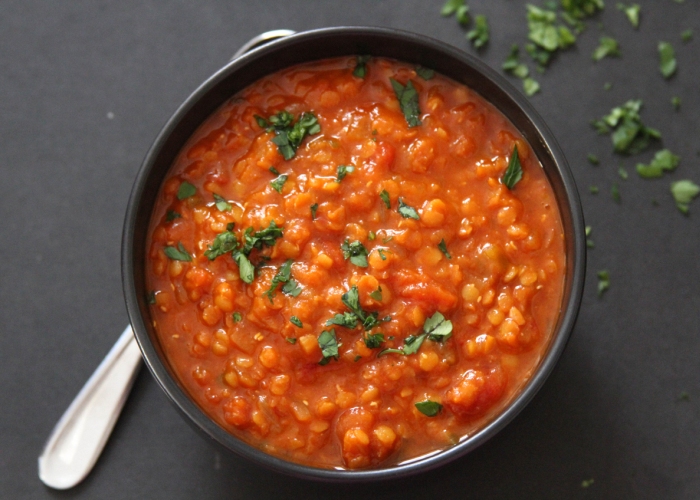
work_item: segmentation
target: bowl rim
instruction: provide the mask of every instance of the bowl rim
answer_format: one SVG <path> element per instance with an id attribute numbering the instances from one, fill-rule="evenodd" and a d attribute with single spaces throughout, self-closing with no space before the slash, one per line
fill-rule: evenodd
<path id="1" fill-rule="evenodd" d="M 123 290 L 129 319 L 146 364 L 159 385 L 174 405 L 186 416 L 186 420 L 211 441 L 259 465 L 296 477 L 335 482 L 356 482 L 398 478 L 426 471 L 445 464 L 474 450 L 503 429 L 533 398 L 551 373 L 564 350 L 572 332 L 581 303 L 585 274 L 586 251 L 583 213 L 575 181 L 564 155 L 550 130 L 530 102 L 501 75 L 477 58 L 439 40 L 407 31 L 388 28 L 347 26 L 303 31 L 258 47 L 228 63 L 203 82 L 179 107 L 166 123 L 152 144 L 137 174 L 127 206 L 122 237 L 122 272 Z M 511 104 L 524 115 L 539 141 L 538 147 L 549 155 L 554 165 L 554 172 L 546 172 L 551 184 L 550 175 L 558 174 L 563 199 L 556 193 L 564 231 L 568 222 L 571 235 L 567 239 L 567 274 L 558 324 L 552 335 L 548 349 L 531 377 L 500 413 L 481 429 L 457 444 L 404 463 L 378 469 L 360 470 L 323 469 L 289 461 L 270 455 L 227 432 L 204 413 L 180 386 L 154 344 L 145 321 L 145 293 L 139 295 L 136 275 L 140 265 L 135 260 L 135 246 L 140 241 L 136 236 L 136 225 L 144 220 L 142 199 L 153 176 L 154 164 L 181 123 L 192 109 L 224 81 L 257 61 L 272 59 L 281 52 L 330 38 L 383 38 L 423 47 L 430 51 L 439 52 L 477 74 L 498 89 Z M 505 111 L 494 104 L 516 127 L 522 133 L 521 129 Z M 269 74 L 288 66 L 272 68 Z M 184 146 L 186 139 L 178 142 L 180 148 Z M 412 63 L 411 56 L 402 59 Z M 147 207 L 149 217 L 152 207 Z"/>

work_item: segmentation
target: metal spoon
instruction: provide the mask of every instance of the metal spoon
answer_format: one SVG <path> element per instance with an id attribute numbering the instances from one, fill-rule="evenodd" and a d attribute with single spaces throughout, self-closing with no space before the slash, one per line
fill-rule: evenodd
<path id="1" fill-rule="evenodd" d="M 39 477 L 46 485 L 56 489 L 68 489 L 82 481 L 91 471 L 106 443 L 125 403 L 141 364 L 141 354 L 130 326 L 128 326 L 70 405 L 52 431 L 38 460 Z M 290 30 L 275 30 L 263 33 L 251 39 L 234 54 L 234 59 L 254 48 L 278 38 L 296 33 Z"/>

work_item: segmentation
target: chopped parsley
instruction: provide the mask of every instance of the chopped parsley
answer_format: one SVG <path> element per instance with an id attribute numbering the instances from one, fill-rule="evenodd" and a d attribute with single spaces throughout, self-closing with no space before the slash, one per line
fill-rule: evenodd
<path id="1" fill-rule="evenodd" d="M 296 297 L 302 292 L 302 288 L 296 280 L 291 279 L 283 286 L 282 291 L 283 293 L 292 297 Z"/>
<path id="2" fill-rule="evenodd" d="M 279 175 L 277 178 L 270 182 L 271 187 L 276 191 L 281 194 L 282 192 L 283 187 L 289 176 L 285 175 Z"/>
<path id="3" fill-rule="evenodd" d="M 636 170 L 639 176 L 645 178 L 655 178 L 662 177 L 664 172 L 670 172 L 676 169 L 676 168 L 680 162 L 680 157 L 673 154 L 669 149 L 664 149 L 657 152 L 649 165 L 647 165 L 640 163 L 636 165 Z"/>
<path id="4" fill-rule="evenodd" d="M 293 345 L 296 344 L 297 340 L 296 338 L 292 337 L 288 337 L 284 339 L 289 343 Z"/>
<path id="5" fill-rule="evenodd" d="M 617 3 L 617 9 L 623 12 L 627 17 L 632 26 L 636 29 L 639 27 L 639 22 L 640 12 L 641 8 L 639 4 L 634 4 L 626 5 L 622 3 Z"/>
<path id="6" fill-rule="evenodd" d="M 440 312 L 436 312 L 435 314 L 426 320 L 423 326 L 423 333 L 419 335 L 412 335 L 404 339 L 404 344 L 403 349 L 386 349 L 377 354 L 380 356 L 391 353 L 406 355 L 410 355 L 416 353 L 426 339 L 436 342 L 443 342 L 451 337 L 453 328 L 452 322 L 446 319 Z"/>
<path id="7" fill-rule="evenodd" d="M 189 182 L 183 181 L 180 186 L 177 193 L 177 197 L 179 200 L 183 200 L 192 196 L 196 193 L 196 189 L 194 185 L 190 184 Z"/>
<path id="8" fill-rule="evenodd" d="M 339 351 L 338 350 L 339 346 L 334 328 L 327 331 L 325 329 L 318 337 L 317 341 L 322 353 L 322 358 L 319 364 L 324 365 L 328 364 L 333 359 L 338 360 Z"/>
<path id="9" fill-rule="evenodd" d="M 488 22 L 486 16 L 482 15 L 477 15 L 474 19 L 474 28 L 466 34 L 466 38 L 471 41 L 473 46 L 477 49 L 481 49 L 488 43 L 490 36 L 490 32 Z"/>
<path id="10" fill-rule="evenodd" d="M 678 397 L 678 401 L 681 402 L 689 402 L 690 400 L 690 394 L 686 391 L 681 391 L 681 392 Z"/>
<path id="11" fill-rule="evenodd" d="M 529 76 L 529 70 L 527 66 L 519 61 L 519 48 L 517 44 L 513 44 L 511 48 L 511 52 L 502 65 L 502 69 L 521 79 L 523 79 Z"/>
<path id="12" fill-rule="evenodd" d="M 664 78 L 667 79 L 671 77 L 677 70 L 677 62 L 675 56 L 675 52 L 672 45 L 667 42 L 661 41 L 658 45 L 659 59 L 660 57 L 659 69 Z"/>
<path id="13" fill-rule="evenodd" d="M 291 278 L 291 267 L 293 262 L 290 258 L 282 265 L 279 268 L 271 281 L 269 289 L 264 293 L 268 298 L 272 302 L 273 301 L 274 293 L 280 283 L 288 283 Z"/>
<path id="14" fill-rule="evenodd" d="M 391 204 L 389 194 L 386 190 L 382 190 L 379 196 L 385 205 L 387 209 L 391 209 Z"/>
<path id="15" fill-rule="evenodd" d="M 370 293 L 369 296 L 374 300 L 380 302 L 382 301 L 382 290 L 380 285 L 378 289 Z"/>
<path id="16" fill-rule="evenodd" d="M 367 250 L 360 241 L 349 242 L 347 238 L 341 245 L 341 249 L 345 260 L 349 259 L 351 263 L 359 267 L 368 267 L 368 262 L 367 258 L 368 254 Z"/>
<path id="17" fill-rule="evenodd" d="M 593 185 L 592 184 L 589 188 L 590 193 L 593 194 L 597 194 L 599 193 L 599 189 L 597 186 Z"/>
<path id="18" fill-rule="evenodd" d="M 588 162 L 592 164 L 593 165 L 599 165 L 600 162 L 598 157 L 595 155 L 591 153 L 589 153 L 587 157 Z"/>
<path id="19" fill-rule="evenodd" d="M 240 313 L 241 312 L 235 312 L 232 314 L 232 318 L 235 323 L 242 321 L 242 317 Z"/>
<path id="20" fill-rule="evenodd" d="M 628 179 L 628 173 L 623 167 L 619 167 L 618 170 L 618 174 L 621 179 L 626 180 Z"/>
<path id="21" fill-rule="evenodd" d="M 530 77 L 527 77 L 522 80 L 523 90 L 527 96 L 532 96 L 540 91 L 540 85 L 537 81 Z"/>
<path id="22" fill-rule="evenodd" d="M 355 170 L 354 166 L 343 165 L 339 165 L 337 168 L 337 181 L 339 182 L 343 180 L 346 176 L 347 174 L 351 173 Z"/>
<path id="23" fill-rule="evenodd" d="M 404 115 L 409 127 L 414 127 L 422 124 L 420 117 L 420 111 L 418 98 L 418 94 L 410 79 L 405 86 L 394 79 L 390 77 L 390 81 L 400 105 L 401 110 Z"/>
<path id="24" fill-rule="evenodd" d="M 250 261 L 247 255 L 242 252 L 235 250 L 232 255 L 233 259 L 239 267 L 239 275 L 242 281 L 250 285 L 253 282 L 255 274 L 255 267 Z"/>
<path id="25" fill-rule="evenodd" d="M 603 87 L 603 88 L 605 91 L 609 91 L 612 87 L 612 83 L 608 82 L 606 82 Z"/>
<path id="26" fill-rule="evenodd" d="M 182 217 L 180 213 L 177 212 L 172 210 L 168 210 L 166 214 L 166 222 L 171 222 L 176 219 Z"/>
<path id="27" fill-rule="evenodd" d="M 690 42 L 693 38 L 693 30 L 691 29 L 685 29 L 681 34 L 681 38 L 684 43 Z"/>
<path id="28" fill-rule="evenodd" d="M 609 272 L 606 270 L 601 270 L 597 272 L 598 281 L 597 292 L 599 297 L 601 297 L 605 291 L 609 290 L 610 283 Z"/>
<path id="29" fill-rule="evenodd" d="M 353 76 L 364 79 L 366 75 L 367 69 L 366 65 L 370 58 L 370 55 L 361 55 L 356 58 L 356 65 L 353 71 Z"/>
<path id="30" fill-rule="evenodd" d="M 610 113 L 599 120 L 594 121 L 593 125 L 600 134 L 610 133 L 615 152 L 623 154 L 635 154 L 645 150 L 652 140 L 661 138 L 660 132 L 643 124 L 639 113 L 642 106 L 642 100 L 630 100 L 620 106 L 613 108 Z"/>
<path id="31" fill-rule="evenodd" d="M 368 233 L 368 240 L 371 241 L 375 240 L 376 238 L 376 234 L 375 232 L 370 230 Z"/>
<path id="32" fill-rule="evenodd" d="M 678 209 L 681 212 L 686 215 L 689 213 L 689 204 L 700 192 L 700 187 L 691 181 L 689 180 L 681 180 L 672 183 L 670 188 Z"/>
<path id="33" fill-rule="evenodd" d="M 380 256 L 381 260 L 386 261 L 385 250 L 381 249 L 377 249 L 377 251 Z M 385 239 L 385 243 L 387 242 Z"/>
<path id="34" fill-rule="evenodd" d="M 432 79 L 435 74 L 435 70 L 420 66 L 417 66 L 415 70 L 417 75 L 422 78 L 422 79 L 427 81 Z"/>
<path id="35" fill-rule="evenodd" d="M 621 198 L 619 190 L 619 186 L 615 183 L 614 183 L 611 188 L 611 195 L 614 201 L 618 203 L 622 202 L 621 201 Z"/>
<path id="36" fill-rule="evenodd" d="M 228 229 L 217 235 L 212 243 L 204 253 L 204 254 L 210 261 L 215 259 L 220 256 L 233 251 L 237 247 L 238 243 L 236 237 L 231 230 Z"/>
<path id="37" fill-rule="evenodd" d="M 215 205 L 219 211 L 224 212 L 231 211 L 232 207 L 225 199 L 216 193 L 213 193 L 213 197 L 215 201 Z"/>
<path id="38" fill-rule="evenodd" d="M 318 203 L 314 203 L 314 204 L 310 206 L 311 216 L 312 216 L 312 220 L 315 220 L 318 208 Z"/>
<path id="39" fill-rule="evenodd" d="M 581 488 L 585 489 L 588 488 L 594 484 L 594 480 L 592 477 L 591 479 L 583 480 L 581 483 Z"/>
<path id="40" fill-rule="evenodd" d="M 590 16 L 594 14 L 598 11 L 602 11 L 604 8 L 604 0 L 561 0 L 561 5 L 566 14 L 576 19 L 582 19 Z"/>
<path id="41" fill-rule="evenodd" d="M 675 111 L 677 111 L 679 110 L 681 105 L 681 101 L 680 97 L 676 96 L 673 96 L 671 99 L 671 103 Z"/>
<path id="42" fill-rule="evenodd" d="M 276 225 L 275 221 L 271 220 L 268 227 L 257 231 L 250 227 L 244 232 L 244 246 L 242 251 L 247 255 L 254 249 L 262 250 L 263 246 L 273 247 L 277 239 L 283 236 L 282 228 Z"/>
<path id="43" fill-rule="evenodd" d="M 409 218 L 419 220 L 420 218 L 416 210 L 408 205 L 407 206 L 400 197 L 398 200 L 398 211 L 400 215 L 404 218 Z"/>
<path id="44" fill-rule="evenodd" d="M 447 17 L 455 14 L 457 20 L 460 25 L 465 26 L 469 24 L 470 20 L 469 13 L 468 15 L 469 8 L 466 4 L 465 0 L 448 0 L 443 6 L 441 10 L 441 15 Z"/>
<path id="45" fill-rule="evenodd" d="M 375 349 L 380 347 L 383 342 L 384 344 L 385 338 L 382 333 L 367 333 L 363 336 L 363 340 L 367 348 L 371 349 Z"/>
<path id="46" fill-rule="evenodd" d="M 602 36 L 599 40 L 599 46 L 595 50 L 592 55 L 592 59 L 595 61 L 599 61 L 606 57 L 620 57 L 619 43 L 613 38 L 608 36 Z"/>
<path id="47" fill-rule="evenodd" d="M 447 248 L 446 242 L 445 241 L 443 237 L 438 245 L 439 250 L 449 259 L 451 259 L 452 258 Z"/>
<path id="48" fill-rule="evenodd" d="M 146 302 L 150 305 L 155 305 L 156 303 L 156 292 L 154 291 L 150 291 L 150 292 L 146 294 Z"/>
<path id="49" fill-rule="evenodd" d="M 273 166 L 271 166 L 268 170 L 273 174 L 276 176 L 279 176 L 280 174 L 280 172 Z"/>
<path id="50" fill-rule="evenodd" d="M 296 326 L 300 328 L 304 327 L 303 326 L 303 324 L 301 320 L 296 316 L 291 316 L 290 318 L 290 322 Z"/>
<path id="51" fill-rule="evenodd" d="M 310 112 L 306 112 L 302 113 L 296 122 L 292 125 L 294 119 L 292 114 L 285 110 L 277 114 L 269 117 L 268 119 L 256 115 L 255 118 L 259 126 L 269 132 L 274 131 L 275 136 L 272 140 L 286 161 L 294 157 L 298 148 L 306 135 L 315 135 L 321 132 L 321 128 L 315 115 Z"/>
<path id="52" fill-rule="evenodd" d="M 586 226 L 585 229 L 586 240 L 586 244 L 588 248 L 592 248 L 594 247 L 594 243 L 590 237 L 592 231 L 592 227 L 590 226 Z"/>
<path id="53" fill-rule="evenodd" d="M 429 400 L 424 401 L 415 403 L 416 409 L 426 416 L 429 417 L 434 417 L 438 415 L 443 407 L 440 403 Z"/>
<path id="54" fill-rule="evenodd" d="M 193 260 L 191 256 L 184 247 L 181 242 L 178 242 L 177 247 L 167 246 L 163 249 L 166 256 L 172 260 L 180 261 L 184 261 L 188 262 Z"/>
<path id="55" fill-rule="evenodd" d="M 360 305 L 359 296 L 359 292 L 357 286 L 353 285 L 346 293 L 342 295 L 341 299 L 343 303 L 350 311 L 341 314 L 337 314 L 326 322 L 326 326 L 335 325 L 342 326 L 348 328 L 356 328 L 359 322 L 364 329 L 368 331 L 384 322 L 391 321 L 389 315 L 379 320 L 377 312 L 368 312 L 363 310 Z"/>
<path id="56" fill-rule="evenodd" d="M 535 61 L 544 67 L 548 64 L 551 54 L 560 49 L 566 49 L 575 43 L 576 39 L 575 35 L 564 25 L 555 25 L 557 17 L 555 12 L 527 4 L 528 38 L 534 44 L 526 48 Z"/>
<path id="57" fill-rule="evenodd" d="M 503 184 L 510 190 L 512 190 L 518 182 L 522 179 L 523 171 L 520 163 L 517 144 L 514 147 L 508 166 L 502 178 Z"/>

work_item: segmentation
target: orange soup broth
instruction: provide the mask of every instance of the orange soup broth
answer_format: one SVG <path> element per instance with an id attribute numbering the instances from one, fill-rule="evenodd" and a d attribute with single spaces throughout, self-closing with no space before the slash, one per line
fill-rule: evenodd
<path id="1" fill-rule="evenodd" d="M 424 81 L 411 65 L 381 58 L 370 59 L 364 79 L 353 75 L 357 58 L 346 57 L 296 66 L 266 77 L 232 97 L 202 125 L 180 154 L 162 187 L 152 216 L 145 281 L 155 300 L 150 312 L 161 346 L 185 389 L 206 414 L 231 433 L 273 455 L 315 467 L 359 469 L 395 464 L 453 445 L 491 422 L 523 388 L 546 352 L 561 308 L 566 263 L 562 225 L 553 191 L 531 147 L 504 116 L 475 92 L 439 74 Z M 252 263 L 264 262 L 251 285 L 243 282 L 231 253 L 210 260 L 203 254 L 231 222 L 239 243 L 246 228 L 265 229 L 273 220 L 284 232 L 274 245 L 250 252 Z M 356 285 L 362 309 L 391 319 L 371 330 L 386 339 L 377 349 L 365 346 L 363 328 L 335 327 L 340 355 L 323 366 L 318 337 L 335 314 L 349 312 L 341 297 Z M 305 137 L 292 159 L 285 160 L 255 117 L 267 118 L 285 109 L 297 119 L 304 111 L 316 114 L 321 132 Z M 426 339 L 416 354 L 379 353 L 387 348 L 403 348 L 406 337 L 421 334 L 425 321 L 438 311 L 454 325 L 451 337 L 441 342 Z M 409 128 L 389 79 L 405 84 L 410 80 L 418 92 L 422 124 Z M 291 276 L 303 290 L 296 298 L 277 288 L 271 301 L 265 294 L 278 269 L 291 258 Z M 346 261 L 340 246 L 346 241 L 360 241 L 368 251 L 367 268 Z M 522 179 L 510 190 L 501 181 L 516 144 L 523 170 Z M 423 415 L 414 403 L 430 400 L 443 405 L 435 417 Z M 163 250 L 181 244 L 193 260 L 170 260 Z M 399 199 L 418 214 L 419 220 L 404 217 L 397 211 Z M 184 181 L 196 187 L 195 194 L 180 200 L 177 195 Z M 288 177 L 278 193 L 270 183 L 278 177 L 269 167 Z M 228 202 L 232 209 L 221 211 L 215 206 L 214 192 Z M 355 168 L 338 182 L 338 166 Z M 390 209 L 379 195 L 387 192 Z M 450 258 L 438 247 L 443 241 Z M 290 323 L 293 315 L 303 326 Z"/>

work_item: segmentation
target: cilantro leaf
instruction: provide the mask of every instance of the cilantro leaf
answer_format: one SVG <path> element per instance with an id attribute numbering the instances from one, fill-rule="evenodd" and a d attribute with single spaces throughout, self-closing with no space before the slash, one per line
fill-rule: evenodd
<path id="1" fill-rule="evenodd" d="M 452 258 L 448 250 L 447 251 L 447 246 L 445 241 L 443 237 L 438 245 L 439 250 L 449 259 L 451 259 Z"/>
<path id="2" fill-rule="evenodd" d="M 490 37 L 490 33 L 487 18 L 483 15 L 477 15 L 474 20 L 474 28 L 466 34 L 466 38 L 471 41 L 473 46 L 477 49 L 483 48 L 488 42 Z"/>
<path id="3" fill-rule="evenodd" d="M 274 166 L 270 166 L 268 170 L 273 174 L 276 176 L 279 176 L 280 174 L 280 173 Z"/>
<path id="4" fill-rule="evenodd" d="M 179 218 L 183 217 L 179 213 L 172 210 L 168 210 L 166 214 L 166 222 L 170 222 L 178 218 Z"/>
<path id="5" fill-rule="evenodd" d="M 242 321 L 242 315 L 239 313 L 241 312 L 235 312 L 232 314 L 232 318 L 235 324 L 239 322 Z"/>
<path id="6" fill-rule="evenodd" d="M 287 337 L 285 340 L 289 343 L 293 345 L 296 344 L 297 340 L 296 338 L 291 337 Z"/>
<path id="7" fill-rule="evenodd" d="M 511 48 L 511 52 L 502 65 L 502 69 L 521 79 L 526 79 L 529 75 L 529 70 L 527 66 L 519 61 L 519 48 L 517 44 L 513 44 Z"/>
<path id="8" fill-rule="evenodd" d="M 403 355 L 410 355 L 415 354 L 419 350 L 427 336 L 427 333 L 424 333 L 417 336 L 408 336 L 404 341 Z"/>
<path id="9" fill-rule="evenodd" d="M 389 194 L 386 190 L 382 190 L 380 194 L 381 199 L 384 203 L 387 209 L 391 209 L 391 204 Z"/>
<path id="10" fill-rule="evenodd" d="M 339 346 L 334 328 L 327 331 L 322 331 L 317 340 L 318 344 L 321 349 L 322 354 L 322 358 L 319 364 L 324 365 L 330 362 L 331 359 L 338 360 L 339 352 L 338 350 Z"/>
<path id="11" fill-rule="evenodd" d="M 217 235 L 212 243 L 204 253 L 205 256 L 211 261 L 224 254 L 231 252 L 236 248 L 238 243 L 236 237 L 230 230 L 227 230 Z"/>
<path id="12" fill-rule="evenodd" d="M 677 67 L 677 62 L 675 56 L 675 52 L 672 45 L 667 42 L 661 41 L 658 45 L 659 59 L 660 57 L 659 69 L 664 78 L 667 79 L 671 77 L 676 71 Z"/>
<path id="13" fill-rule="evenodd" d="M 316 215 L 318 208 L 318 203 L 314 203 L 314 204 L 310 206 L 312 220 L 314 220 L 316 219 Z"/>
<path id="14" fill-rule="evenodd" d="M 303 324 L 301 320 L 296 316 L 291 316 L 290 318 L 290 322 L 296 326 L 300 328 L 304 327 L 303 326 Z"/>
<path id="15" fill-rule="evenodd" d="M 587 157 L 588 162 L 592 164 L 593 165 L 598 165 L 601 163 L 600 162 L 597 156 L 591 153 L 589 153 Z"/>
<path id="16" fill-rule="evenodd" d="M 434 417 L 439 414 L 443 407 L 441 404 L 430 400 L 415 403 L 415 407 L 423 414 L 428 417 Z"/>
<path id="17" fill-rule="evenodd" d="M 417 66 L 415 70 L 417 75 L 422 78 L 422 79 L 427 81 L 432 79 L 435 74 L 435 70 L 420 66 Z"/>
<path id="18" fill-rule="evenodd" d="M 381 302 L 382 300 L 382 290 L 380 285 L 377 289 L 369 294 L 370 298 L 371 298 L 376 301 Z"/>
<path id="19" fill-rule="evenodd" d="M 382 343 L 384 343 L 385 339 L 383 333 L 377 333 L 373 334 L 369 333 L 363 336 L 363 340 L 367 348 L 371 349 L 375 349 L 380 347 Z"/>
<path id="20" fill-rule="evenodd" d="M 530 77 L 527 77 L 522 80 L 523 86 L 523 90 L 527 96 L 532 96 L 540 91 L 540 85 L 537 81 Z"/>
<path id="21" fill-rule="evenodd" d="M 648 166 L 641 163 L 636 165 L 636 170 L 639 176 L 645 178 L 657 178 L 663 176 L 664 171 L 673 171 L 678 165 L 680 161 L 680 157 L 673 154 L 669 149 L 664 149 L 657 152 Z"/>
<path id="22" fill-rule="evenodd" d="M 602 36 L 599 40 L 599 46 L 595 50 L 592 55 L 592 59 L 595 61 L 599 61 L 606 57 L 620 57 L 619 43 L 613 38 L 608 36 Z"/>
<path id="23" fill-rule="evenodd" d="M 284 110 L 275 115 L 271 116 L 266 120 L 256 115 L 256 119 L 259 125 L 267 131 L 274 131 L 275 135 L 272 141 L 278 148 L 278 150 L 285 160 L 289 160 L 294 157 L 298 148 L 306 135 L 314 135 L 319 133 L 321 128 L 316 117 L 313 113 L 307 112 L 302 113 L 297 121 L 292 126 L 293 118 L 292 114 Z"/>
<path id="24" fill-rule="evenodd" d="M 289 176 L 285 175 L 279 175 L 277 178 L 270 182 L 271 187 L 276 191 L 281 194 L 282 192 L 283 187 Z"/>
<path id="25" fill-rule="evenodd" d="M 348 173 L 352 173 L 355 169 L 355 167 L 353 166 L 339 165 L 337 168 L 337 181 L 339 182 L 343 180 L 346 176 Z"/>
<path id="26" fill-rule="evenodd" d="M 512 190 L 518 182 L 522 179 L 523 171 L 520 163 L 517 143 L 514 147 L 508 166 L 502 178 L 503 184 L 510 190 Z"/>
<path id="27" fill-rule="evenodd" d="M 356 314 L 352 312 L 347 312 L 343 313 L 338 313 L 332 318 L 326 321 L 326 326 L 335 325 L 342 326 L 351 329 L 357 327 L 358 318 Z"/>
<path id="28" fill-rule="evenodd" d="M 194 185 L 190 184 L 189 182 L 183 181 L 180 186 L 177 193 L 177 197 L 179 200 L 183 200 L 192 196 L 196 193 L 196 189 Z"/>
<path id="29" fill-rule="evenodd" d="M 609 290 L 610 283 L 609 272 L 606 270 L 602 270 L 597 272 L 598 282 L 597 290 L 598 292 L 598 296 L 601 297 L 605 291 Z"/>
<path id="30" fill-rule="evenodd" d="M 271 282 L 269 289 L 264 293 L 269 299 L 271 303 L 272 301 L 275 290 L 280 283 L 286 283 L 290 281 L 291 275 L 291 267 L 293 263 L 292 259 L 288 259 L 283 265 L 279 267 Z"/>
<path id="31" fill-rule="evenodd" d="M 639 27 L 639 22 L 640 10 L 641 8 L 639 4 L 635 4 L 625 5 L 621 3 L 617 3 L 617 9 L 623 12 L 627 17 L 632 26 L 636 29 Z"/>
<path id="32" fill-rule="evenodd" d="M 689 204 L 700 192 L 700 187 L 691 181 L 689 180 L 682 180 L 671 183 L 670 189 L 676 203 L 676 205 L 679 211 L 686 215 L 689 213 Z"/>
<path id="33" fill-rule="evenodd" d="M 232 255 L 234 260 L 239 268 L 239 275 L 242 281 L 250 285 L 254 280 L 255 268 L 248 258 L 246 254 L 240 251 L 234 251 Z"/>
<path id="34" fill-rule="evenodd" d="M 341 249 L 345 260 L 349 259 L 351 263 L 360 267 L 368 267 L 368 261 L 367 259 L 368 253 L 363 244 L 359 241 L 354 241 L 351 244 L 347 238 L 341 245 Z"/>
<path id="35" fill-rule="evenodd" d="M 177 247 L 167 246 L 163 249 L 166 256 L 172 260 L 180 261 L 184 261 L 188 262 L 193 260 L 191 256 L 184 247 L 181 242 L 178 242 Z"/>
<path id="36" fill-rule="evenodd" d="M 302 288 L 296 280 L 290 279 L 282 288 L 283 293 L 292 297 L 297 297 L 302 292 Z"/>
<path id="37" fill-rule="evenodd" d="M 456 12 L 460 7 L 465 5 L 465 0 L 447 0 L 441 9 L 441 15 L 446 17 L 450 16 Z"/>
<path id="38" fill-rule="evenodd" d="M 440 312 L 435 312 L 435 314 L 426 320 L 423 326 L 424 333 L 428 335 L 429 340 L 436 342 L 442 342 L 450 338 L 452 335 L 453 326 L 451 321 L 446 319 Z"/>
<path id="39" fill-rule="evenodd" d="M 418 94 L 410 79 L 405 86 L 394 79 L 390 77 L 390 81 L 400 105 L 401 110 L 404 115 L 409 127 L 414 127 L 422 124 L 420 118 L 420 114 Z"/>
<path id="40" fill-rule="evenodd" d="M 604 0 L 561 0 L 561 6 L 567 14 L 577 19 L 582 19 L 590 16 L 594 14 L 598 11 L 602 11 L 604 8 Z"/>
<path id="41" fill-rule="evenodd" d="M 592 231 L 592 227 L 590 226 L 586 226 L 585 229 L 586 240 L 586 244 L 588 248 L 594 248 L 594 244 L 593 240 L 588 237 L 590 236 Z"/>
<path id="42" fill-rule="evenodd" d="M 409 218 L 419 220 L 420 218 L 416 210 L 408 205 L 407 206 L 400 197 L 398 200 L 398 211 L 400 215 L 404 218 Z"/>
<path id="43" fill-rule="evenodd" d="M 215 201 L 215 205 L 219 211 L 224 212 L 231 211 L 232 207 L 225 199 L 216 193 L 213 193 L 213 197 Z"/>
<path id="44" fill-rule="evenodd" d="M 646 149 L 652 140 L 661 138 L 660 132 L 643 124 L 639 113 L 642 106 L 642 100 L 630 100 L 620 106 L 613 108 L 609 114 L 592 123 L 599 133 L 604 134 L 610 133 L 615 152 L 623 154 L 636 154 Z"/>
<path id="45" fill-rule="evenodd" d="M 357 56 L 356 65 L 353 71 L 353 76 L 364 79 L 366 75 L 367 69 L 366 65 L 370 58 L 370 55 L 361 55 Z"/>
<path id="46" fill-rule="evenodd" d="M 247 257 L 254 248 L 260 250 L 264 246 L 273 247 L 277 239 L 282 237 L 283 233 L 281 228 L 277 226 L 274 220 L 271 220 L 268 227 L 255 232 L 251 226 L 244 232 L 244 245 L 242 251 Z"/>

